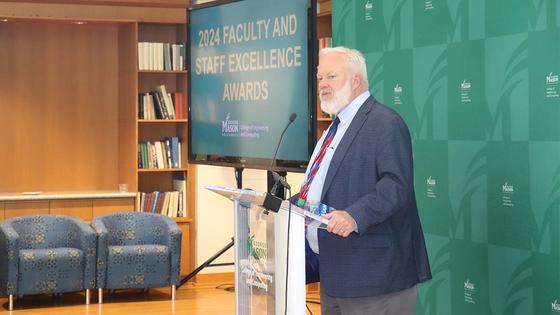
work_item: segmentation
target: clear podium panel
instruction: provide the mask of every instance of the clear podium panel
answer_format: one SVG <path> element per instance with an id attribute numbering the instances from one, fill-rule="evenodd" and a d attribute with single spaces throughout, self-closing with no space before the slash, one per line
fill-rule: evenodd
<path id="1" fill-rule="evenodd" d="M 286 306 L 288 314 L 305 314 L 305 235 L 304 231 L 305 217 L 309 215 L 307 211 L 284 202 L 279 212 L 268 212 L 261 206 L 266 193 L 247 190 L 216 186 L 205 187 L 233 201 L 234 205 L 235 251 L 235 272 L 236 314 L 284 314 Z"/>
<path id="2" fill-rule="evenodd" d="M 247 209 L 248 228 L 245 237 L 246 241 L 237 243 L 237 247 L 245 247 L 244 251 L 247 255 L 240 259 L 236 267 L 236 272 L 239 276 L 238 283 L 240 287 L 245 287 L 239 293 L 239 306 L 242 314 L 275 314 L 275 285 L 276 281 L 275 260 L 275 255 L 274 216 L 268 213 L 261 207 L 254 205 Z"/>

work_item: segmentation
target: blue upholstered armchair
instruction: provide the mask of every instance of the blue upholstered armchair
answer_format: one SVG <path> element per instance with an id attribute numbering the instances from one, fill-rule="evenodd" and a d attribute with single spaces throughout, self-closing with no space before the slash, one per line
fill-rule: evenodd
<path id="1" fill-rule="evenodd" d="M 20 217 L 6 220 L 0 223 L 0 292 L 9 296 L 9 309 L 13 310 L 13 295 L 20 295 L 54 293 L 60 293 L 86 290 L 86 303 L 89 304 L 89 290 L 95 287 L 96 234 L 90 226 L 80 220 L 68 216 L 54 215 L 33 215 L 35 216 Z"/>
<path id="2" fill-rule="evenodd" d="M 138 212 L 123 212 L 104 215 L 94 218 L 92 225 L 98 236 L 97 286 L 99 290 L 99 303 L 102 303 L 103 289 L 111 289 L 140 288 L 144 289 L 160 287 L 171 286 L 171 298 L 174 299 L 175 289 L 180 280 L 180 269 L 181 241 L 182 233 L 176 223 L 170 218 L 157 214 Z"/>

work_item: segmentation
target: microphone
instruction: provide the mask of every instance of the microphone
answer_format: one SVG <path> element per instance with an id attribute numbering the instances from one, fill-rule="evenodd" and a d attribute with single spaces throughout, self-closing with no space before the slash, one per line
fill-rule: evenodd
<path id="1" fill-rule="evenodd" d="M 272 169 L 275 167 L 277 154 L 279 149 L 285 133 L 289 127 L 295 120 L 297 117 L 296 113 L 291 113 L 290 118 L 289 116 L 289 121 L 281 134 L 270 166 L 272 175 L 275 181 L 275 185 L 273 187 L 272 191 L 276 191 L 276 185 L 279 181 L 285 188 L 291 189 L 290 185 L 289 185 L 285 179 Z"/>
<path id="2" fill-rule="evenodd" d="M 297 117 L 296 113 L 292 113 L 289 118 L 289 120 L 282 132 L 275 150 L 272 161 L 270 166 L 271 170 L 270 170 L 275 182 L 271 190 L 272 192 L 276 190 L 278 183 L 289 189 L 292 189 L 285 179 L 274 170 L 276 163 L 277 154 L 283 139 L 283 137 L 289 126 L 294 122 Z M 263 205 L 266 209 L 271 211 L 278 212 L 279 209 L 282 202 L 282 200 L 271 193 L 267 193 Z"/>
<path id="3" fill-rule="evenodd" d="M 276 148 L 275 152 L 272 159 L 270 167 L 272 168 L 275 166 L 277 154 L 282 141 L 284 135 L 290 125 L 294 122 L 297 117 L 296 113 L 292 113 L 289 118 L 289 121 L 282 132 L 277 145 Z"/>

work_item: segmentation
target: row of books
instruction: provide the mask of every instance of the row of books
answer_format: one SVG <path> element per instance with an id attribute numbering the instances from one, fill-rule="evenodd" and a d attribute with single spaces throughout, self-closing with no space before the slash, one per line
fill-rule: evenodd
<path id="1" fill-rule="evenodd" d="M 138 94 L 138 115 L 139 119 L 186 119 L 186 114 L 184 108 L 184 92 L 169 93 L 165 92 L 166 97 L 160 88 L 150 92 Z"/>
<path id="2" fill-rule="evenodd" d="M 164 192 L 155 191 L 150 193 L 144 192 L 138 192 L 137 197 L 137 210 L 143 212 L 158 213 L 170 217 L 187 217 L 186 207 L 187 203 L 186 184 L 184 180 L 174 180 L 173 185 L 176 190 Z M 184 183 L 179 183 L 176 185 L 183 185 L 181 189 L 175 187 L 176 181 Z"/>
<path id="3" fill-rule="evenodd" d="M 176 44 L 165 43 L 147 42 L 138 42 L 138 66 L 139 70 L 184 70 L 185 68 L 186 45 L 184 43 Z"/>
<path id="4" fill-rule="evenodd" d="M 168 137 L 160 141 L 150 141 L 138 144 L 138 168 L 142 169 L 159 168 L 157 169 L 176 168 L 181 168 L 181 143 L 178 137 L 172 136 L 173 137 Z"/>
<path id="5" fill-rule="evenodd" d="M 318 44 L 319 50 L 323 48 L 332 47 L 332 37 L 323 37 L 318 39 Z"/>

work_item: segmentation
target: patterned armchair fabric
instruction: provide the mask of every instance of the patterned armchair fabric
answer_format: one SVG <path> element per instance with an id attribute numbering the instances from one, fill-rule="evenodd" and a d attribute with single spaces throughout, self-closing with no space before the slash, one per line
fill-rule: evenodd
<path id="1" fill-rule="evenodd" d="M 178 285 L 180 280 L 179 274 L 181 249 L 181 240 L 182 234 L 176 223 L 170 218 L 157 214 L 138 212 L 124 212 L 104 215 L 94 218 L 92 225 L 98 236 L 97 287 L 105 289 L 141 288 L 145 289 L 166 286 Z"/>
<path id="2" fill-rule="evenodd" d="M 14 218 L 0 222 L 0 292 L 9 295 L 20 295 L 71 292 L 95 288 L 96 234 L 90 226 L 80 220 L 68 216 L 54 215 L 35 215 L 33 216 Z"/>

